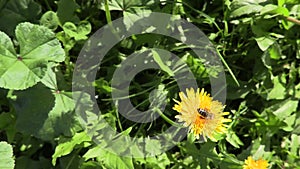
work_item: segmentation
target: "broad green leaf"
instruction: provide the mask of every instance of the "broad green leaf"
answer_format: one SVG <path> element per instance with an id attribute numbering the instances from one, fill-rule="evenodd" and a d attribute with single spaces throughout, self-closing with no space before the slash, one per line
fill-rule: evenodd
<path id="1" fill-rule="evenodd" d="M 57 3 L 57 15 L 61 24 L 63 25 L 66 22 L 71 22 L 76 23 L 80 21 L 79 17 L 76 14 L 76 10 L 80 8 L 80 7 L 76 2 L 75 0 L 59 0 Z"/>
<path id="2" fill-rule="evenodd" d="M 277 26 L 278 24 L 276 20 L 266 19 L 262 19 L 260 20 L 255 20 L 255 21 L 252 25 L 251 23 L 251 28 L 252 32 L 257 36 L 255 37 L 267 37 L 271 36 L 277 38 L 283 38 L 281 34 L 281 36 L 272 32 L 269 31 L 271 31 L 273 27 Z"/>
<path id="3" fill-rule="evenodd" d="M 153 156 L 162 152 L 160 151 L 165 147 L 162 147 L 162 144 L 160 140 L 156 140 L 152 139 L 152 140 L 149 139 L 148 141 L 148 138 L 146 142 L 148 143 L 145 146 L 145 152 L 146 152 L 148 156 Z"/>
<path id="4" fill-rule="evenodd" d="M 150 10 L 138 8 L 134 8 L 130 9 L 130 11 L 124 11 L 123 14 L 124 16 L 123 21 L 128 31 L 131 27 L 132 27 L 137 20 L 141 18 L 145 18 L 149 16 L 150 15 L 152 11 Z"/>
<path id="5" fill-rule="evenodd" d="M 99 154 L 97 158 L 98 160 L 103 162 L 105 166 L 107 166 L 109 168 L 124 168 L 129 169 L 134 168 L 134 167 L 133 163 L 132 158 L 128 157 L 119 156 L 115 154 L 108 151 L 102 150 Z"/>
<path id="6" fill-rule="evenodd" d="M 262 8 L 263 6 L 261 5 L 259 5 L 267 0 L 233 0 L 230 6 L 231 9 L 232 7 L 232 12 L 230 13 L 230 17 L 238 17 L 240 16 L 259 12 Z"/>
<path id="7" fill-rule="evenodd" d="M 298 104 L 298 102 L 300 101 L 296 100 L 287 99 L 283 101 L 278 103 L 274 104 L 268 108 L 273 114 L 281 120 L 283 120 L 297 110 Z"/>
<path id="8" fill-rule="evenodd" d="M 146 168 L 150 167 L 151 168 L 156 168 L 163 169 L 168 168 L 169 165 L 170 167 L 171 161 L 168 157 L 166 153 L 165 153 L 152 157 L 148 157 L 142 160 L 143 159 L 136 159 L 136 160 L 141 162 L 146 165 Z"/>
<path id="9" fill-rule="evenodd" d="M 75 146 L 81 144 L 81 143 L 91 141 L 91 138 L 85 133 L 87 132 L 79 132 L 81 133 L 77 133 L 71 138 L 65 139 L 59 142 L 58 146 L 55 148 L 55 152 L 52 156 L 52 164 L 55 165 L 56 163 L 57 158 L 64 156 L 69 154 L 74 150 Z"/>
<path id="10" fill-rule="evenodd" d="M 49 62 L 61 62 L 65 59 L 65 54 L 59 42 L 55 37 L 55 34 L 45 27 L 25 22 L 18 25 L 16 29 L 16 37 L 19 43 L 20 47 L 20 54 L 17 54 L 11 41 L 7 35 L 1 32 L 0 33 L 0 87 L 11 89 L 20 90 L 25 89 L 34 85 L 40 81 L 46 73 Z"/>
<path id="11" fill-rule="evenodd" d="M 282 128 L 284 131 L 290 132 L 294 130 L 294 126 L 293 126 L 295 122 L 296 118 L 296 114 L 292 114 L 291 116 L 287 117 L 286 118 L 284 121 L 285 122 L 287 126 L 286 126 Z"/>
<path id="12" fill-rule="evenodd" d="M 270 160 L 272 158 L 272 154 L 274 153 L 266 151 L 265 145 L 260 144 L 257 149 L 252 148 L 251 153 L 254 159 L 258 159 L 262 158 L 263 159 Z"/>
<path id="13" fill-rule="evenodd" d="M 40 20 L 41 25 L 45 26 L 46 27 L 47 27 L 52 30 L 56 30 L 59 24 L 59 20 L 56 13 L 52 11 L 47 11 L 47 12 L 43 14 Z"/>
<path id="14" fill-rule="evenodd" d="M 235 10 L 230 13 L 230 17 L 235 18 L 233 17 L 238 17 L 244 15 L 255 13 L 260 11 L 263 7 L 261 5 L 251 4 L 252 5 L 243 6 Z"/>
<path id="15" fill-rule="evenodd" d="M 13 115 L 10 113 L 1 113 L 0 116 L 0 130 L 2 130 L 9 126 L 12 122 L 13 124 L 14 119 Z"/>
<path id="16" fill-rule="evenodd" d="M 268 49 L 270 56 L 271 59 L 278 60 L 280 59 L 282 55 L 281 51 L 280 46 L 279 44 L 275 42 L 272 46 Z"/>
<path id="17" fill-rule="evenodd" d="M 266 5 L 260 10 L 260 14 L 263 15 L 267 13 L 271 13 L 271 12 L 276 10 L 278 7 L 277 5 L 272 4 L 268 4 Z"/>
<path id="18" fill-rule="evenodd" d="M 274 76 L 273 82 L 274 86 L 273 88 L 268 94 L 267 98 L 268 100 L 273 99 L 284 99 L 286 94 L 286 90 L 285 85 L 286 81 L 284 76 L 276 76 L 275 78 Z"/>
<path id="19" fill-rule="evenodd" d="M 58 90 L 57 82 L 56 77 L 56 75 L 52 68 L 54 66 L 48 66 L 48 69 L 45 75 L 41 81 L 42 83 L 50 89 L 53 90 Z"/>
<path id="20" fill-rule="evenodd" d="M 43 85 L 39 84 L 35 86 L 24 91 L 18 91 L 14 93 L 17 97 L 17 101 L 11 101 L 16 113 L 16 129 L 20 132 L 26 134 L 35 135 L 33 136 L 39 137 L 40 133 L 39 132 L 43 127 L 44 123 L 47 119 L 48 118 L 48 114 L 53 108 L 55 104 L 54 99 L 55 101 L 55 98 L 50 90 Z M 47 129 L 50 130 L 52 129 Z"/>
<path id="21" fill-rule="evenodd" d="M 255 38 L 256 41 L 259 47 L 262 51 L 266 51 L 271 45 L 273 45 L 276 40 L 273 38 L 269 36 L 263 36 L 261 37 Z"/>
<path id="22" fill-rule="evenodd" d="M 55 34 L 49 29 L 43 26 L 36 25 L 27 22 L 23 23 L 22 23 L 17 26 L 15 31 L 16 33 L 16 37 L 19 43 L 20 47 L 20 57 L 24 58 L 23 59 L 23 60 L 30 59 L 35 59 L 60 62 L 64 61 L 65 56 L 62 48 L 59 42 L 55 37 Z"/>
<path id="23" fill-rule="evenodd" d="M 52 140 L 56 137 L 61 135 L 68 136 L 72 136 L 76 131 L 81 129 L 79 124 L 78 117 L 74 110 L 75 106 L 75 102 L 72 97 L 72 94 L 68 92 L 64 92 L 57 90 L 51 90 L 43 85 L 39 84 L 35 86 L 24 91 L 20 91 L 16 92 L 17 100 L 12 102 L 16 111 L 17 118 L 16 121 L 16 127 L 18 131 L 26 134 L 30 134 L 35 136 L 44 140 Z M 87 95 L 83 95 L 84 100 L 90 97 Z M 90 104 L 88 103 L 81 103 L 84 104 Z"/>
<path id="24" fill-rule="evenodd" d="M 278 7 L 277 5 L 269 4 L 265 6 L 261 9 L 260 13 L 261 15 L 268 14 L 277 14 L 285 16 L 289 16 L 289 10 L 287 8 L 283 7 Z"/>
<path id="25" fill-rule="evenodd" d="M 243 150 L 241 154 L 240 154 L 237 156 L 241 159 L 245 159 L 249 156 L 251 156 L 256 159 L 262 158 L 267 160 L 271 160 L 272 158 L 273 152 L 269 152 L 265 150 L 265 148 L 266 146 L 262 143 L 261 138 L 256 138 L 258 139 L 253 140 L 248 148 Z"/>
<path id="26" fill-rule="evenodd" d="M 6 142 L 2 142 L 4 141 L 0 142 L 0 168 L 3 169 L 14 169 L 15 163 L 13 157 L 13 150 L 11 145 Z"/>
<path id="27" fill-rule="evenodd" d="M 101 146 L 97 146 L 92 148 L 91 148 L 83 155 L 83 159 L 86 161 L 92 158 L 95 158 L 99 156 L 99 154 L 103 152 L 104 151 L 102 147 Z"/>
<path id="28" fill-rule="evenodd" d="M 55 103 L 55 104 L 53 108 L 48 114 L 48 118 L 44 121 L 43 122 L 43 126 L 39 129 L 38 136 L 39 137 L 46 140 L 50 140 L 62 134 L 62 135 L 67 136 L 72 136 L 76 131 L 80 129 L 79 123 L 77 120 L 78 116 L 77 115 L 74 111 L 75 105 L 75 103 L 72 97 L 72 94 L 68 92 L 58 92 L 54 93 Z"/>
<path id="29" fill-rule="evenodd" d="M 290 10 L 290 15 L 292 16 L 296 16 L 294 17 L 299 18 L 300 14 L 300 6 L 298 3 L 297 5 L 293 5 L 293 6 Z M 297 1 L 299 0 L 295 0 Z"/>
<path id="30" fill-rule="evenodd" d="M 127 11 L 132 8 L 135 7 L 139 7 L 153 4 L 156 2 L 153 0 L 121 0 L 123 1 L 115 0 L 109 0 L 108 2 L 109 10 L 110 10 Z M 101 9 L 104 10 L 104 1 L 101 1 Z"/>
<path id="31" fill-rule="evenodd" d="M 41 12 L 41 8 L 40 4 L 39 4 L 33 0 L 8 0 L 0 9 L 0 30 L 6 32 L 9 36 L 13 36 L 14 34 L 14 30 L 17 25 L 18 24 L 22 22 L 29 21 L 34 22 L 32 21 L 36 21 L 38 16 Z M 0 1 L 4 3 L 4 0 Z"/>

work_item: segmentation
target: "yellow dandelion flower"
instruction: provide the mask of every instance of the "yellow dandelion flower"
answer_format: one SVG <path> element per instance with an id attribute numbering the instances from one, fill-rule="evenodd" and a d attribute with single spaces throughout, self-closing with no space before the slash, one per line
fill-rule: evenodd
<path id="1" fill-rule="evenodd" d="M 214 101 L 212 97 L 206 92 L 202 88 L 201 92 L 199 88 L 195 93 L 193 88 L 189 89 L 186 89 L 186 95 L 182 92 L 179 93 L 179 98 L 180 96 L 181 101 L 174 100 L 177 104 L 174 105 L 173 109 L 179 112 L 179 115 L 174 116 L 181 122 L 184 122 L 184 127 L 189 127 L 189 131 L 193 133 L 198 140 L 201 134 L 206 142 L 208 136 L 212 141 L 216 141 L 214 136 L 218 133 L 222 134 L 226 132 L 227 125 L 223 124 L 223 123 L 232 121 L 223 117 L 224 115 L 228 115 L 230 112 L 223 112 L 225 105 L 224 107 L 220 101 Z"/>
<path id="2" fill-rule="evenodd" d="M 268 162 L 266 160 L 260 159 L 255 161 L 250 155 L 245 161 L 245 164 L 243 165 L 243 169 L 267 169 L 268 165 Z"/>

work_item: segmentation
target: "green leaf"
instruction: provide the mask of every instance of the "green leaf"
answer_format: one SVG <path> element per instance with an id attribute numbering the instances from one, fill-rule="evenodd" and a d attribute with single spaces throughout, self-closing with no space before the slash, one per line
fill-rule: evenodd
<path id="1" fill-rule="evenodd" d="M 112 92 L 112 89 L 108 82 L 103 78 L 98 78 L 100 79 L 95 80 L 93 84 L 98 90 L 96 90 L 100 93 L 104 93 L 108 94 Z"/>
<path id="2" fill-rule="evenodd" d="M 85 161 L 86 161 L 92 158 L 96 158 L 100 161 L 101 161 L 109 168 L 134 168 L 133 165 L 132 158 L 120 156 L 112 152 L 106 150 L 102 148 L 102 144 L 97 146 L 90 149 L 86 152 L 83 157 Z"/>
<path id="3" fill-rule="evenodd" d="M 235 131 L 234 133 L 231 129 L 226 135 L 226 141 L 227 141 L 233 146 L 237 148 L 240 148 L 240 145 L 244 145 L 243 143 L 235 133 Z"/>
<path id="4" fill-rule="evenodd" d="M 268 47 L 269 54 L 271 59 L 278 60 L 280 59 L 282 55 L 281 51 L 280 46 L 279 44 L 275 42 L 269 49 Z"/>
<path id="5" fill-rule="evenodd" d="M 76 131 L 80 129 L 80 126 L 78 121 L 77 120 L 78 116 L 77 115 L 74 111 L 75 105 L 75 103 L 72 97 L 72 93 L 68 92 L 61 92 L 57 93 L 54 93 L 55 103 L 55 104 L 53 108 L 48 114 L 48 118 L 44 121 L 43 122 L 43 126 L 40 128 L 37 136 L 45 140 L 50 140 L 60 135 L 68 136 L 72 136 Z"/>
<path id="6" fill-rule="evenodd" d="M 12 142 L 14 138 L 16 133 L 16 129 L 15 124 L 16 126 L 16 121 L 15 116 L 11 113 L 1 113 L 0 116 L 0 130 L 5 131 L 6 135 L 7 138 L 9 142 Z"/>
<path id="7" fill-rule="evenodd" d="M 251 153 L 252 155 L 253 153 L 253 158 L 256 159 L 260 159 L 260 158 L 264 159 L 268 159 L 267 160 L 272 158 L 272 152 L 267 152 L 265 147 L 267 146 L 261 144 L 257 147 L 259 148 L 254 149 L 256 148 L 252 148 Z"/>
<path id="8" fill-rule="evenodd" d="M 22 23 L 17 26 L 15 31 L 16 33 L 16 37 L 19 43 L 20 47 L 20 55 L 24 60 L 27 59 L 41 59 L 39 60 L 45 59 L 45 60 L 61 62 L 64 61 L 65 58 L 63 50 L 60 44 L 56 38 L 55 40 L 55 34 L 49 29 L 43 26 L 35 25 L 31 23 L 25 22 L 26 23 Z"/>
<path id="9" fill-rule="evenodd" d="M 261 15 L 270 14 L 277 14 L 285 16 L 289 16 L 289 10 L 287 8 L 283 7 L 279 7 L 276 5 L 270 4 L 268 4 L 262 8 L 260 12 Z"/>
<path id="10" fill-rule="evenodd" d="M 269 36 L 264 36 L 256 38 L 255 39 L 259 47 L 262 51 L 266 51 L 272 44 L 273 46 L 273 44 L 276 40 L 273 38 Z"/>
<path id="11" fill-rule="evenodd" d="M 297 110 L 298 104 L 298 102 L 300 101 L 296 100 L 287 99 L 283 101 L 276 104 L 274 104 L 268 108 L 273 114 L 281 120 L 283 120 Z"/>
<path id="12" fill-rule="evenodd" d="M 161 55 L 162 57 L 166 57 L 164 54 L 163 56 L 161 51 L 157 51 L 153 49 L 152 51 L 151 49 L 153 57 L 155 62 L 158 64 L 161 69 L 167 73 L 168 73 L 168 75 L 173 77 L 174 75 L 174 73 L 165 62 L 166 58 L 163 58 L 162 60 Z"/>
<path id="13" fill-rule="evenodd" d="M 81 144 L 81 143 L 91 141 L 91 138 L 85 133 L 87 132 L 79 132 L 81 133 L 76 133 L 72 138 L 64 139 L 60 141 L 58 146 L 55 148 L 55 152 L 52 156 L 52 164 L 55 165 L 56 163 L 57 158 L 64 156 L 69 154 L 74 150 L 75 146 Z"/>
<path id="14" fill-rule="evenodd" d="M 263 7 L 261 5 L 251 4 L 252 5 L 243 6 L 235 10 L 230 13 L 230 17 L 235 18 L 233 17 L 238 17 L 240 16 L 249 14 L 259 12 Z"/>
<path id="15" fill-rule="evenodd" d="M 20 90 L 28 88 L 34 85 L 40 81 L 46 73 L 49 62 L 62 62 L 65 58 L 65 54 L 59 42 L 55 37 L 55 34 L 45 27 L 28 23 L 22 23 L 17 26 L 16 31 L 16 37 L 19 43 L 20 47 L 20 54 L 16 54 L 13 44 L 7 35 L 0 31 L 0 87 L 11 89 Z"/>
<path id="16" fill-rule="evenodd" d="M 39 137 L 39 130 L 43 128 L 44 123 L 48 117 L 48 113 L 53 109 L 55 103 L 54 100 L 55 98 L 50 90 L 41 84 L 39 84 L 35 86 L 24 91 L 18 91 L 14 93 L 17 97 L 17 101 L 11 101 L 14 108 L 16 112 L 16 129 L 20 132 L 26 134 L 35 135 L 33 136 Z"/>
<path id="17" fill-rule="evenodd" d="M 131 11 L 124 11 L 123 14 L 124 16 L 123 21 L 128 31 L 133 25 L 137 22 L 135 21 L 137 21 L 141 18 L 145 18 L 150 16 L 148 15 L 150 15 L 152 11 L 147 9 L 136 8 L 132 8 L 132 9 L 129 10 Z"/>
<path id="18" fill-rule="evenodd" d="M 144 168 L 148 168 L 149 165 L 150 168 L 154 168 L 163 169 L 168 168 L 169 165 L 170 167 L 171 162 L 166 153 L 165 153 L 152 157 L 148 157 L 144 159 L 136 159 L 136 160 L 141 162 L 145 164 L 147 166 Z"/>
<path id="19" fill-rule="evenodd" d="M 286 118 L 284 121 L 285 122 L 287 126 L 286 126 L 282 128 L 284 131 L 290 132 L 294 130 L 294 126 L 293 126 L 295 122 L 296 118 L 296 114 L 292 114 L 291 116 L 287 117 Z"/>
<path id="20" fill-rule="evenodd" d="M 273 99 L 284 99 L 286 94 L 286 90 L 285 86 L 286 80 L 284 76 L 276 76 L 275 78 L 274 76 L 273 82 L 274 86 L 270 92 L 268 94 L 267 98 L 268 100 Z"/>
<path id="21" fill-rule="evenodd" d="M 0 168 L 3 169 L 14 169 L 15 164 L 14 163 L 13 154 L 13 150 L 11 145 L 6 142 L 2 142 L 4 141 L 0 142 Z"/>
<path id="22" fill-rule="evenodd" d="M 232 10 L 230 14 L 230 17 L 239 17 L 243 15 L 247 15 L 252 13 L 256 13 L 260 11 L 263 7 L 263 6 L 259 4 L 262 3 L 266 1 L 267 0 L 233 0 L 230 6 L 230 7 Z"/>
<path id="23" fill-rule="evenodd" d="M 275 10 L 279 7 L 277 5 L 271 4 L 267 4 L 267 5 L 263 7 L 260 11 L 260 14 L 263 15 L 269 13 L 273 13 L 271 12 Z"/>
<path id="24" fill-rule="evenodd" d="M 68 136 L 72 136 L 76 131 L 81 129 L 78 119 L 78 115 L 74 112 L 75 104 L 71 92 L 64 92 L 57 90 L 51 90 L 43 85 L 39 84 L 35 86 L 24 91 L 19 91 L 15 92 L 17 99 L 16 101 L 11 101 L 15 109 L 17 118 L 16 121 L 16 127 L 19 132 L 26 134 L 30 134 L 35 136 L 44 140 L 52 140 L 56 137 L 61 135 Z M 84 93 L 83 98 L 88 100 L 89 96 Z M 89 104 L 87 103 L 81 103 L 84 104 Z"/>
<path id="25" fill-rule="evenodd" d="M 43 14 L 40 20 L 41 25 L 45 26 L 46 27 L 47 27 L 52 30 L 56 30 L 59 24 L 59 20 L 56 13 L 52 11 L 47 11 L 47 12 Z"/>
<path id="26" fill-rule="evenodd" d="M 150 5 L 154 3 L 156 1 L 152 0 L 125 0 L 121 1 L 117 0 L 110 0 L 108 1 L 109 9 L 110 10 L 127 11 L 132 8 L 135 7 L 139 7 L 147 5 Z M 104 1 L 101 1 L 101 9 L 104 10 Z"/>
<path id="27" fill-rule="evenodd" d="M 67 22 L 63 25 L 63 29 L 65 33 L 69 36 L 74 38 L 76 41 L 83 40 L 87 39 L 89 37 L 85 36 L 91 32 L 91 24 L 87 21 L 83 21 L 79 23 L 79 24 L 77 28 L 76 25 L 71 22 Z"/>
<path id="28" fill-rule="evenodd" d="M 52 68 L 52 66 L 48 66 L 48 69 L 45 75 L 41 81 L 42 83 L 50 89 L 53 90 L 58 91 L 57 81 L 56 79 L 56 75 Z"/>
<path id="29" fill-rule="evenodd" d="M 63 25 L 66 22 L 71 22 L 76 23 L 80 21 L 80 19 L 76 15 L 75 11 L 81 7 L 75 2 L 77 1 L 73 0 L 59 0 L 57 3 L 58 8 L 57 9 L 57 15 L 61 24 Z"/>
<path id="30" fill-rule="evenodd" d="M 108 151 L 102 150 L 99 154 L 97 158 L 98 160 L 103 162 L 105 166 L 112 169 L 119 168 L 129 169 L 134 168 L 134 167 L 133 163 L 132 158 L 128 157 L 119 156 L 113 153 Z"/>
<path id="31" fill-rule="evenodd" d="M 13 124 L 14 119 L 13 115 L 10 113 L 1 113 L 0 116 L 0 130 L 4 129 L 10 125 L 12 122 Z"/>
<path id="32" fill-rule="evenodd" d="M 56 35 L 56 36 L 63 44 L 65 52 L 68 53 L 68 51 L 72 49 L 76 43 L 75 39 L 70 37 L 71 36 L 69 36 L 63 31 L 59 32 Z"/>
<path id="33" fill-rule="evenodd" d="M 4 6 L 0 8 L 0 21 L 1 19 L 0 26 L 0 30 L 1 30 L 7 33 L 8 35 L 13 36 L 15 27 L 20 23 L 26 21 L 36 21 L 37 17 L 41 12 L 41 7 L 38 3 L 33 0 L 8 0 L 4 5 Z"/>

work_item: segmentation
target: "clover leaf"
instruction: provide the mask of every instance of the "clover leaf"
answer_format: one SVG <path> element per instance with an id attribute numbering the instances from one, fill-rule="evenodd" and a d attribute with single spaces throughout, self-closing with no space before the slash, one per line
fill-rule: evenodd
<path id="1" fill-rule="evenodd" d="M 16 40 L 18 41 L 20 50 L 19 54 L 17 54 L 12 41 L 4 32 L 0 32 L 0 87 L 17 90 L 22 90 L 30 87 L 38 83 L 44 76 L 48 69 L 47 68 L 50 62 L 62 62 L 65 58 L 65 54 L 59 42 L 55 37 L 55 34 L 49 29 L 43 26 L 35 25 L 30 23 L 24 22 L 26 23 L 20 23 L 16 28 L 15 32 L 16 36 Z"/>

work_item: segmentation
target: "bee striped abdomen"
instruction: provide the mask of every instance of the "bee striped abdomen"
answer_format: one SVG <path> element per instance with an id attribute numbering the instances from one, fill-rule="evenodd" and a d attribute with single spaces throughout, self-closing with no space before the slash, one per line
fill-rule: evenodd
<path id="1" fill-rule="evenodd" d="M 199 114 L 205 118 L 208 116 L 208 112 L 206 110 L 198 108 L 197 110 Z"/>
<path id="2" fill-rule="evenodd" d="M 198 108 L 197 111 L 201 116 L 203 119 L 213 119 L 214 116 L 212 116 L 214 115 L 208 112 L 208 111 L 204 109 Z"/>

